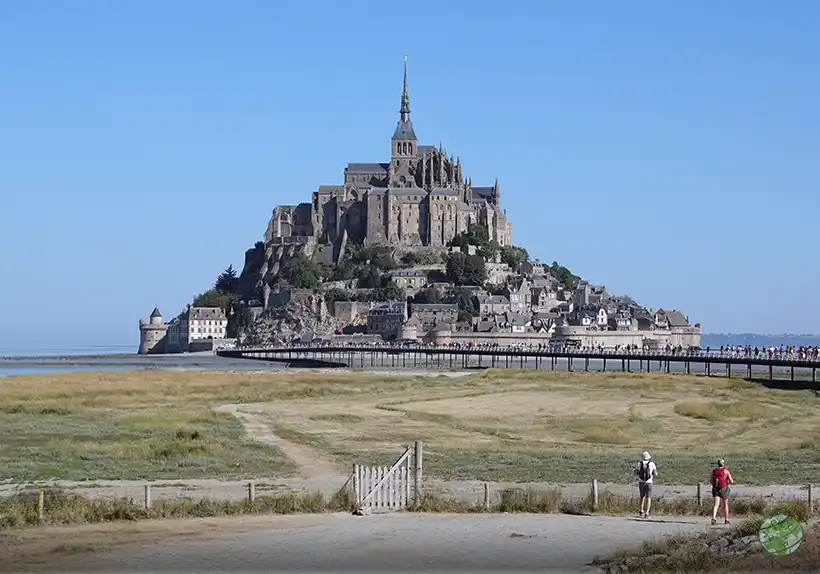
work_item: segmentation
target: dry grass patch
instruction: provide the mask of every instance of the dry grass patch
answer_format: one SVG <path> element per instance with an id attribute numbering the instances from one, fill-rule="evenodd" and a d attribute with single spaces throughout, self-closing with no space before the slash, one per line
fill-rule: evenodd
<path id="1" fill-rule="evenodd" d="M 727 457 L 737 478 L 744 483 L 788 482 L 805 483 L 820 469 L 820 449 L 814 439 L 820 420 L 817 398 L 809 391 L 776 391 L 743 381 L 679 375 L 488 370 L 465 377 L 400 377 L 362 373 L 206 373 L 150 371 L 15 377 L 0 380 L 0 433 L 0 463 L 11 469 L 11 478 L 198 478 L 285 475 L 293 469 L 275 448 L 245 442 L 238 421 L 210 412 L 217 404 L 244 403 L 279 436 L 319 448 L 340 463 L 385 464 L 391 462 L 404 446 L 419 438 L 425 442 L 426 476 L 492 480 L 576 482 L 593 478 L 620 483 L 633 480 L 631 468 L 637 453 L 650 449 L 662 464 L 664 482 L 693 483 L 702 479 L 716 455 Z M 230 468 L 231 457 L 237 457 L 241 468 Z"/>
<path id="2" fill-rule="evenodd" d="M 31 525 L 46 524 L 51 525 L 104 523 L 125 520 L 141 520 L 161 518 L 201 518 L 253 514 L 274 514 L 319 513 L 331 511 L 349 511 L 353 509 L 353 492 L 349 489 L 340 490 L 328 499 L 319 492 L 305 493 L 293 493 L 257 496 L 252 504 L 246 500 L 238 501 L 216 501 L 208 499 L 157 500 L 148 510 L 141 504 L 130 499 L 94 499 L 57 489 L 49 489 L 44 492 L 44 521 L 38 519 L 37 492 L 25 492 L 6 498 L 0 498 L 0 530 Z"/>
<path id="3" fill-rule="evenodd" d="M 673 411 L 682 416 L 713 421 L 718 421 L 726 419 L 747 419 L 751 421 L 770 419 L 784 414 L 783 409 L 774 405 L 750 401 L 684 401 L 676 404 Z"/>

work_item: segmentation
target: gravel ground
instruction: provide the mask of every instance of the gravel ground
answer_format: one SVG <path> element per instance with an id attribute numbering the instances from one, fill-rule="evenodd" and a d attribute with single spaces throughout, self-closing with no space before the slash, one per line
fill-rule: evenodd
<path id="1" fill-rule="evenodd" d="M 224 572 L 245 571 L 380 572 L 441 571 L 502 572 L 601 572 L 600 568 L 588 565 L 596 558 L 608 556 L 620 550 L 638 547 L 645 540 L 668 534 L 699 531 L 707 527 L 702 519 L 683 518 L 645 521 L 627 518 L 550 515 L 426 515 L 397 513 L 362 517 L 336 514 L 306 525 L 266 526 L 252 532 L 215 534 L 203 539 L 158 542 L 140 549 L 118 548 L 107 554 L 62 558 L 60 562 L 60 571 L 111 572 L 158 572 L 183 571 Z"/>

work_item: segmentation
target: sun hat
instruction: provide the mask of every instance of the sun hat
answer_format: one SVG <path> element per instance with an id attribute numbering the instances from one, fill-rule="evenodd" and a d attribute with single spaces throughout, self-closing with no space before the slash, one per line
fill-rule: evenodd
<path id="1" fill-rule="evenodd" d="M 649 452 L 645 451 L 642 454 L 642 460 L 647 461 L 651 459 L 651 456 Z"/>

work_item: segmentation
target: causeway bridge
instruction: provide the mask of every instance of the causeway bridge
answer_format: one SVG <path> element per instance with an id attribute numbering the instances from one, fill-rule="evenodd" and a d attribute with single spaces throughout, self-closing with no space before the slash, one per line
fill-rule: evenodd
<path id="1" fill-rule="evenodd" d="M 569 349 L 557 350 L 550 348 L 449 347 L 422 345 L 359 345 L 353 346 L 297 345 L 273 347 L 235 347 L 221 348 L 216 351 L 217 356 L 282 363 L 294 367 L 326 367 L 376 369 L 457 369 L 516 368 L 540 370 L 595 371 L 695 374 L 752 379 L 785 380 L 796 382 L 817 383 L 817 371 L 820 366 L 820 357 L 803 356 L 797 353 L 781 354 L 705 351 L 673 351 L 592 349 L 588 350 Z"/>

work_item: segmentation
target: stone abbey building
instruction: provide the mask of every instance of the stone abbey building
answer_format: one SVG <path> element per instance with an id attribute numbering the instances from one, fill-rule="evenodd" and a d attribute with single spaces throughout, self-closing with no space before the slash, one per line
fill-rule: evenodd
<path id="1" fill-rule="evenodd" d="M 385 163 L 349 163 L 344 171 L 344 183 L 340 185 L 321 185 L 312 195 L 312 202 L 292 206 L 276 205 L 268 226 L 265 239 L 267 244 L 294 244 L 333 245 L 337 258 L 348 241 L 367 245 L 384 244 L 407 247 L 444 246 L 458 234 L 466 230 L 469 222 L 480 223 L 488 228 L 490 238 L 503 246 L 511 245 L 512 229 L 502 209 L 498 181 L 491 187 L 473 187 L 471 179 L 464 176 L 461 160 L 448 156 L 440 146 L 419 145 L 410 116 L 410 105 L 407 87 L 407 70 L 405 57 L 404 78 L 399 119 L 390 143 L 390 161 Z"/>

